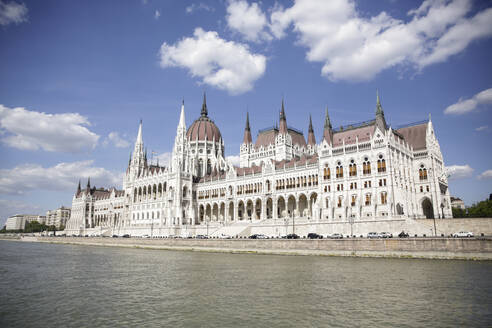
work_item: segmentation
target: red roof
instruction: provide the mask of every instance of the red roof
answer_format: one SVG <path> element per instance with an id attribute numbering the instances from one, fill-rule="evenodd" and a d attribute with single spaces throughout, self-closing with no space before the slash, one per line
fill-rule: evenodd
<path id="1" fill-rule="evenodd" d="M 218 142 L 221 138 L 221 134 L 219 129 L 212 120 L 205 116 L 203 116 L 194 121 L 194 122 L 190 127 L 187 132 L 187 138 L 192 141 L 197 139 L 201 141 L 206 139 L 210 141 L 214 139 Z"/>
<path id="2" fill-rule="evenodd" d="M 425 149 L 426 147 L 426 142 L 427 122 L 415 125 L 406 127 L 396 130 L 399 133 L 404 137 L 405 141 L 409 144 L 416 150 Z"/>

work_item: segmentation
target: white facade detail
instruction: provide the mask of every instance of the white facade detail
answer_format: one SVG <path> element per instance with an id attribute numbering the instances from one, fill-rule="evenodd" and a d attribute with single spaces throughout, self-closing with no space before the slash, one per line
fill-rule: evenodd
<path id="1" fill-rule="evenodd" d="M 148 163 L 143 140 L 143 127 L 140 123 L 136 141 L 123 182 L 123 190 L 90 188 L 90 181 L 84 190 L 79 187 L 73 198 L 71 219 L 67 222 L 67 234 L 124 234 L 161 236 L 174 235 L 191 235 L 202 233 L 238 235 L 251 231 L 252 227 L 264 227 L 271 234 L 285 234 L 289 224 L 295 225 L 294 220 L 314 230 L 332 224 L 345 224 L 398 221 L 405 222 L 421 218 L 452 218 L 450 198 L 443 158 L 431 119 L 394 129 L 387 125 L 379 98 L 377 102 L 375 119 L 333 130 L 327 110 L 322 139 L 317 144 L 310 119 L 307 142 L 302 132 L 288 126 L 283 101 L 278 126 L 260 130 L 253 144 L 248 114 L 243 141 L 240 147 L 240 167 L 235 167 L 224 158 L 224 143 L 219 129 L 209 117 L 205 96 L 200 114 L 190 127 L 186 127 L 184 102 L 182 106 L 169 168 Z"/>

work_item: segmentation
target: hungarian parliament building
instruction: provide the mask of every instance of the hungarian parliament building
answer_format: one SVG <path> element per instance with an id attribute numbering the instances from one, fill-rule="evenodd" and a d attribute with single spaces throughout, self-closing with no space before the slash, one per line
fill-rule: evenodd
<path id="1" fill-rule="evenodd" d="M 65 233 L 77 235 L 122 235 L 162 237 L 167 236 L 195 236 L 203 233 L 213 237 L 230 236 L 246 236 L 256 232 L 278 237 L 293 232 L 302 235 L 312 232 L 323 234 L 336 232 L 349 235 L 381 230 L 393 232 L 416 229 L 425 218 L 452 218 L 450 196 L 443 158 L 431 119 L 394 128 L 387 124 L 379 96 L 377 98 L 374 119 L 334 129 L 327 110 L 321 140 L 316 140 L 310 116 L 307 139 L 301 130 L 289 126 L 283 100 L 281 104 L 278 124 L 259 131 L 254 141 L 247 112 L 243 140 L 240 149 L 240 165 L 236 166 L 224 156 L 225 144 L 218 127 L 210 117 L 204 94 L 200 116 L 187 128 L 185 121 L 185 109 L 182 103 L 171 160 L 168 167 L 149 163 L 144 145 L 142 121 L 139 126 L 136 141 L 123 180 L 123 190 L 91 187 L 90 179 L 84 189 L 79 185 L 73 197 L 72 209 Z"/>

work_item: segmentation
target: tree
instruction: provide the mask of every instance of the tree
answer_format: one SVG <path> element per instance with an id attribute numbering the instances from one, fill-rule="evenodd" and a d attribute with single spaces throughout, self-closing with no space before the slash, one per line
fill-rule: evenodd
<path id="1" fill-rule="evenodd" d="M 487 217 L 492 218 L 492 200 L 489 199 L 476 203 L 469 207 L 464 210 L 459 208 L 452 208 L 453 213 L 453 217 L 458 218 L 476 218 Z"/>

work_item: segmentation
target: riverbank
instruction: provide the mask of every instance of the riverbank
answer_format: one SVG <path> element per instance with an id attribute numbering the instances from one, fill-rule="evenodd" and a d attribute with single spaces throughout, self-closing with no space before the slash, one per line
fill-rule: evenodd
<path id="1" fill-rule="evenodd" d="M 365 257 L 404 258 L 442 259 L 492 260 L 492 238 L 408 238 L 402 239 L 398 238 L 386 239 L 318 239 L 314 240 L 304 239 L 293 240 L 277 239 L 266 239 L 262 240 L 246 239 L 158 239 L 132 238 L 105 238 L 97 237 L 93 238 L 75 237 L 24 237 L 19 241 L 96 246 L 123 247 L 162 250 L 251 254 L 292 255 L 339 256 Z"/>

